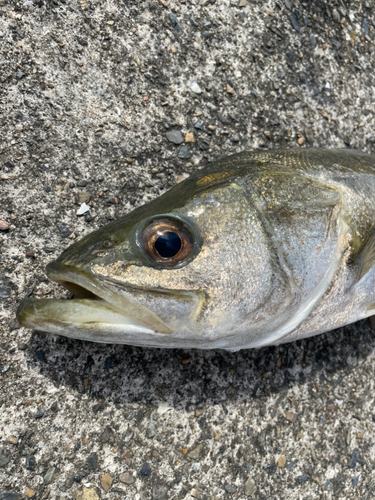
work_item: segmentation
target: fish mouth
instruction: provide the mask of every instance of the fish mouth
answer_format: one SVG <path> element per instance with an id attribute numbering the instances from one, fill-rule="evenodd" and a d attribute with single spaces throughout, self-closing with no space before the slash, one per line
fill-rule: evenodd
<path id="1" fill-rule="evenodd" d="M 74 299 L 40 299 L 33 297 L 24 299 L 20 304 L 16 313 L 18 322 L 26 327 L 79 339 L 110 343 L 127 343 L 135 345 L 151 345 L 155 343 L 155 338 L 172 332 L 160 319 L 157 315 L 145 307 L 126 297 L 121 296 L 115 288 L 104 282 L 99 281 L 87 270 L 77 269 L 63 264 L 58 261 L 54 261 L 47 266 L 47 275 L 53 281 L 62 285 L 74 295 Z"/>

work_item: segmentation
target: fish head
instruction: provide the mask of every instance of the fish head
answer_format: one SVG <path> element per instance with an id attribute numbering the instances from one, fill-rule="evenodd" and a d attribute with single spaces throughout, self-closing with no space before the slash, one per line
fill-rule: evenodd
<path id="1" fill-rule="evenodd" d="M 287 282 L 279 271 L 272 246 L 262 219 L 261 211 L 235 173 L 223 171 L 212 175 L 196 175 L 179 184 L 159 198 L 88 235 L 65 250 L 60 257 L 47 265 L 47 274 L 51 280 L 61 283 L 75 296 L 70 300 L 40 299 L 28 298 L 21 304 L 17 313 L 20 323 L 26 326 L 71 337 L 100 342 L 162 347 L 239 348 L 251 334 L 254 342 L 288 298 Z"/>

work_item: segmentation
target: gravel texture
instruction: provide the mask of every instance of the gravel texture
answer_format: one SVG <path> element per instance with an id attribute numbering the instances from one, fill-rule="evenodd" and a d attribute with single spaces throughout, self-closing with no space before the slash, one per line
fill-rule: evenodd
<path id="1" fill-rule="evenodd" d="M 20 328 L 14 315 L 17 304 L 26 294 L 64 296 L 64 292 L 45 278 L 44 266 L 76 239 L 153 198 L 214 158 L 252 148 L 307 147 L 349 147 L 371 152 L 374 148 L 374 5 L 373 1 L 216 0 L 80 0 L 0 0 L 0 342 L 0 500 L 45 499 L 211 500 L 252 498 L 265 500 L 372 499 L 375 493 L 374 333 L 368 320 L 312 339 L 278 347 L 229 354 L 223 351 L 172 351 L 105 345 L 70 340 Z M 84 202 L 90 209 L 80 217 L 76 214 Z"/>

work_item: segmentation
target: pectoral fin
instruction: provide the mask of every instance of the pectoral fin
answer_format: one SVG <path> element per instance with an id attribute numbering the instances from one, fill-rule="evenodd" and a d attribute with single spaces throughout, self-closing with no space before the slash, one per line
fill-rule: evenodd
<path id="1" fill-rule="evenodd" d="M 358 259 L 360 259 L 360 270 L 359 281 L 375 266 L 375 231 L 374 231 L 358 255 Z"/>

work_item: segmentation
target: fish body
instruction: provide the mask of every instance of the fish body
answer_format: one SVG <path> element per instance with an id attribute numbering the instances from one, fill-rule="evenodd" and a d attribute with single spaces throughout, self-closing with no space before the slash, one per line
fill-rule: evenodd
<path id="1" fill-rule="evenodd" d="M 65 250 L 59 258 L 47 266 L 47 276 L 68 288 L 75 296 L 73 300 L 27 299 L 20 304 L 16 317 L 22 325 L 70 337 L 100 342 L 129 344 L 142 346 L 238 350 L 278 344 L 319 334 L 372 315 L 375 308 L 375 157 L 364 153 L 345 150 L 293 149 L 285 150 L 245 152 L 216 161 L 175 186 L 159 198 L 88 235 Z"/>

